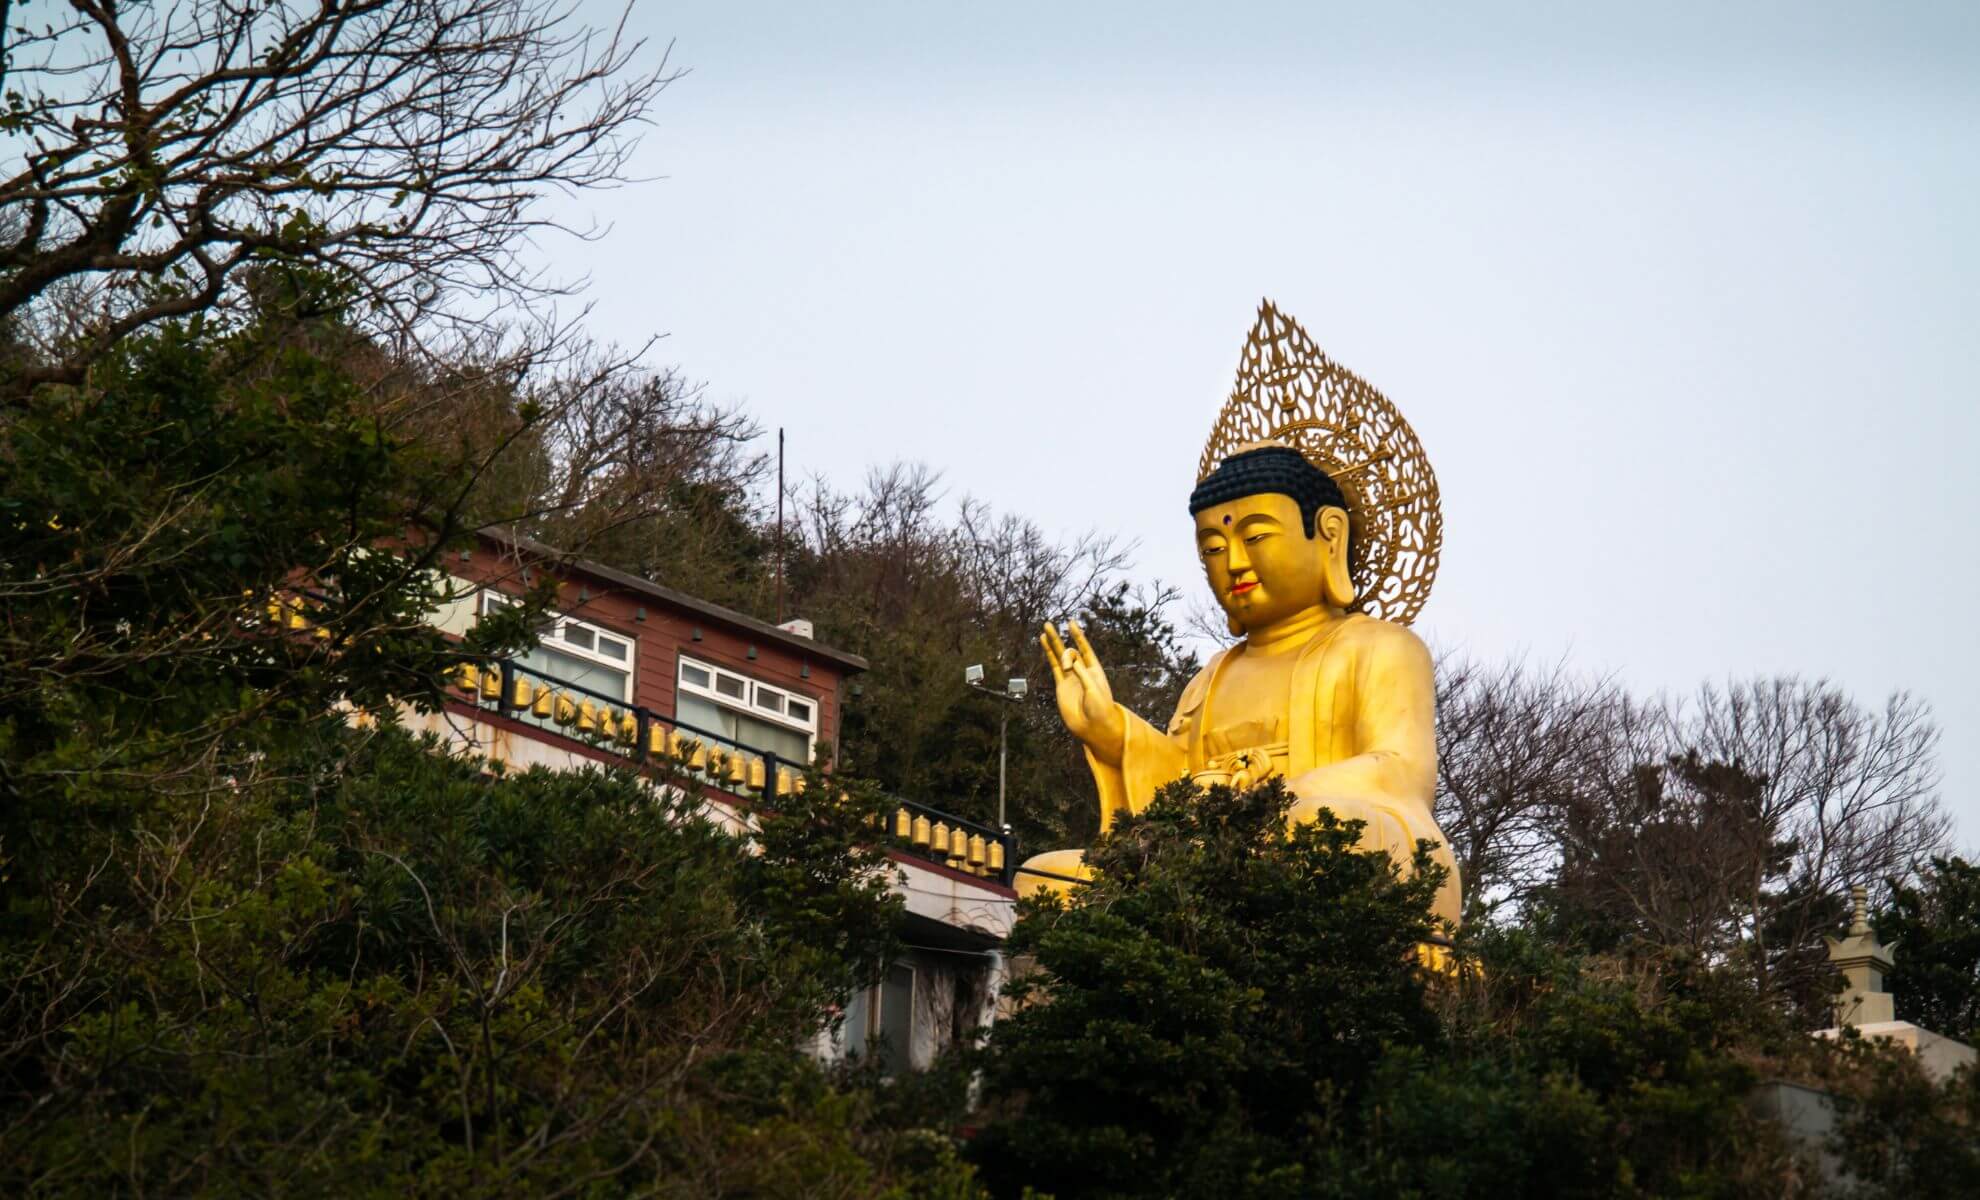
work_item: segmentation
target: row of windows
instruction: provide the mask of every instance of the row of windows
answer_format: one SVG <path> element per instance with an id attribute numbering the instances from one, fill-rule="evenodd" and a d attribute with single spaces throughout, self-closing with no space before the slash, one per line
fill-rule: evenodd
<path id="1" fill-rule="evenodd" d="M 817 729 L 817 705 L 812 699 L 709 663 L 682 656 L 678 665 L 676 719 L 686 725 L 789 761 L 806 764 L 812 759 Z M 636 655 L 633 640 L 567 614 L 546 617 L 537 627 L 538 644 L 518 660 L 524 667 L 632 704 Z M 483 591 L 480 611 L 484 614 L 516 601 L 497 592 Z"/>
<path id="2" fill-rule="evenodd" d="M 769 714 L 777 721 L 800 729 L 815 730 L 815 706 L 811 700 L 724 669 L 683 657 L 680 661 L 679 685 L 683 691 L 700 694 L 720 703 L 730 702 L 747 707 L 754 713 Z"/>

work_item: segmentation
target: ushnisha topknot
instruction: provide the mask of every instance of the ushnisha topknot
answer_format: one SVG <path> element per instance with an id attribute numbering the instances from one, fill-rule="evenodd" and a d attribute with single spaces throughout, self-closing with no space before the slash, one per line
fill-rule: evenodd
<path id="1" fill-rule="evenodd" d="M 1348 507 L 1342 490 L 1328 474 L 1311 464 L 1298 450 L 1279 446 L 1265 446 L 1233 453 L 1195 487 L 1189 499 L 1190 514 L 1244 497 L 1279 493 L 1295 500 L 1300 510 L 1307 538 L 1314 537 L 1317 512 L 1326 507 Z"/>

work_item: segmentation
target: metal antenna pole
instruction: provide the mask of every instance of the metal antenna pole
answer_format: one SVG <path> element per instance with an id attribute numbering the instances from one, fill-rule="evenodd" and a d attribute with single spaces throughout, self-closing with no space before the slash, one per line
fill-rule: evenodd
<path id="1" fill-rule="evenodd" d="M 1009 709 L 1003 708 L 1000 719 L 999 774 L 999 792 L 998 825 L 1000 829 L 1007 829 L 1005 804 L 1006 786 L 1006 764 L 1007 760 L 1006 743 Z"/>
<path id="2" fill-rule="evenodd" d="M 779 427 L 778 433 L 777 518 L 777 534 L 775 599 L 776 623 L 781 624 L 784 619 L 784 542 L 785 435 L 783 427 Z"/>

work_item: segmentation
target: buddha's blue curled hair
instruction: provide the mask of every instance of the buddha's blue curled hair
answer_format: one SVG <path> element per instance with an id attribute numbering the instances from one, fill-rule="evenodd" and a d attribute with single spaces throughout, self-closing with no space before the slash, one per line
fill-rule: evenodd
<path id="1" fill-rule="evenodd" d="M 1194 515 L 1207 508 L 1252 495 L 1283 494 L 1297 502 L 1309 540 L 1315 535 L 1316 513 L 1327 506 L 1347 508 L 1344 494 L 1336 482 L 1324 471 L 1311 464 L 1300 452 L 1289 447 L 1271 446 L 1238 452 L 1224 459 L 1216 470 L 1199 483 L 1190 496 L 1190 513 Z"/>

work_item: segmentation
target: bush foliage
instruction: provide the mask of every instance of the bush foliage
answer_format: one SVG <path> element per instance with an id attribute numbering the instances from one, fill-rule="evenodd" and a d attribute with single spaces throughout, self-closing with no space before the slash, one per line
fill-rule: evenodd
<path id="1" fill-rule="evenodd" d="M 1071 900 L 1037 902 L 1023 915 L 1012 948 L 1034 963 L 1011 992 L 1023 1008 L 994 1027 L 980 1056 L 988 1119 L 970 1151 L 1000 1195 L 1032 1187 L 1066 1198 L 1229 1194 L 1251 1196 L 1746 1196 L 1793 1174 L 1779 1134 L 1745 1111 L 1755 1073 L 1731 1053 L 1734 1044 L 1763 1036 L 1742 996 L 1709 973 L 1679 967 L 1632 974 L 1575 956 L 1520 931 L 1487 930 L 1462 943 L 1455 973 L 1417 966 L 1437 876 L 1426 856 L 1402 873 L 1383 855 L 1357 851 L 1354 827 L 1327 820 L 1286 831 L 1287 794 L 1278 782 L 1245 794 L 1172 787 L 1145 812 L 1118 825 L 1089 858 L 1102 877 Z"/>

